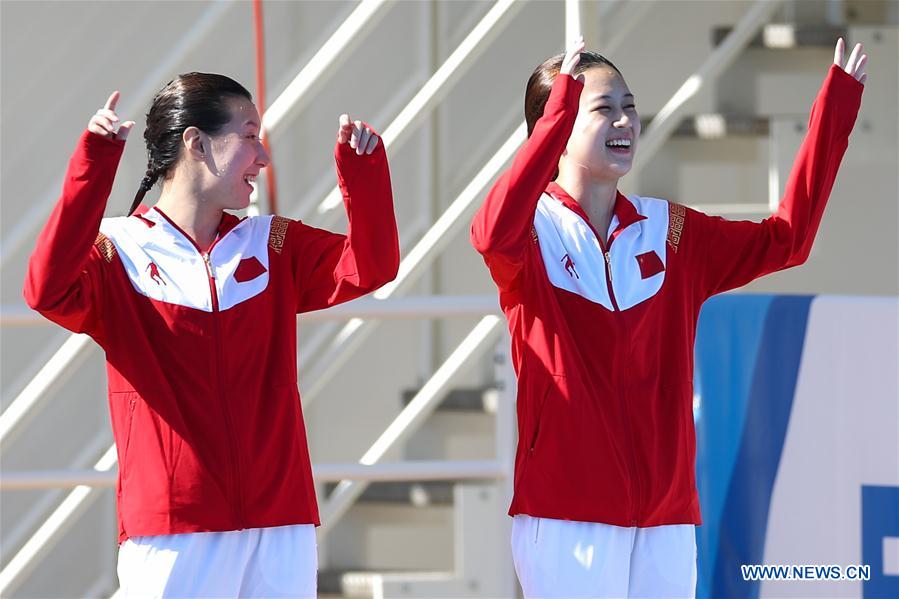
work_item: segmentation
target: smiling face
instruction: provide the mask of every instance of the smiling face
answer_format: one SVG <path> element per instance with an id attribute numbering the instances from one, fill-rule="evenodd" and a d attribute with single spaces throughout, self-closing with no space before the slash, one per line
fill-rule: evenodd
<path id="1" fill-rule="evenodd" d="M 204 154 L 207 172 L 204 178 L 203 195 L 222 209 L 239 210 L 248 207 L 253 189 L 252 185 L 261 169 L 268 165 L 270 158 L 259 137 L 260 119 L 257 109 L 251 101 L 241 97 L 229 97 L 227 102 L 232 118 L 214 136 L 203 136 L 208 147 Z"/>
<path id="2" fill-rule="evenodd" d="M 559 164 L 560 169 L 586 169 L 592 178 L 605 181 L 617 180 L 631 170 L 637 141 L 641 130 L 641 125 L 634 98 L 622 76 L 609 67 L 601 66 L 588 69 L 583 73 L 584 87 L 580 97 L 578 114 L 565 150 Z"/>

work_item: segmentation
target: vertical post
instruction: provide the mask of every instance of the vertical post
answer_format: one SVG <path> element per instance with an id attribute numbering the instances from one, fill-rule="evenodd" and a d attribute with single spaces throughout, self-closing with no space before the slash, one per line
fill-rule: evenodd
<path id="1" fill-rule="evenodd" d="M 109 554 L 104 558 L 105 566 L 103 569 L 104 588 L 109 594 L 119 588 L 117 573 L 118 546 L 118 536 L 117 515 L 115 497 L 115 491 L 106 489 L 103 493 L 106 514 L 104 524 L 106 531 L 106 536 L 110 540 L 109 547 Z"/>
<path id="2" fill-rule="evenodd" d="M 581 22 L 581 0 L 565 0 L 565 34 L 564 47 L 567 47 L 570 42 L 581 34 L 583 30 Z"/>
<path id="3" fill-rule="evenodd" d="M 779 203 L 781 193 L 780 186 L 780 168 L 779 164 L 780 158 L 779 145 L 779 141 L 781 126 L 781 121 L 772 117 L 769 121 L 768 144 L 768 205 L 769 209 L 772 213 L 777 210 Z"/>
<path id="4" fill-rule="evenodd" d="M 439 201 L 440 137 L 439 118 L 440 108 L 438 104 L 428 118 L 426 133 L 427 160 L 423 172 L 425 193 L 421 195 L 420 214 L 428 227 L 434 222 L 435 216 L 440 210 Z M 421 55 L 425 57 L 429 76 L 436 72 L 440 65 L 439 47 L 440 43 L 439 14 L 440 4 L 428 2 L 422 4 L 422 24 L 420 31 L 429 32 L 422 37 Z M 420 340 L 421 344 L 419 374 L 421 384 L 428 380 L 439 365 L 439 323 L 433 319 L 425 319 L 420 324 Z M 440 271 L 436 264 L 422 277 L 422 285 L 431 296 L 439 293 L 440 283 Z"/>

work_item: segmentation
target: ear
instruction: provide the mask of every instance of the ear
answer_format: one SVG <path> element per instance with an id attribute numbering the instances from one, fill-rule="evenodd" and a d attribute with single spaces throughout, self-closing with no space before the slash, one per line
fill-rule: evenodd
<path id="1" fill-rule="evenodd" d="M 191 126 L 186 128 L 182 135 L 182 139 L 187 155 L 195 160 L 202 161 L 206 161 L 206 153 L 209 148 L 208 137 L 196 127 Z"/>

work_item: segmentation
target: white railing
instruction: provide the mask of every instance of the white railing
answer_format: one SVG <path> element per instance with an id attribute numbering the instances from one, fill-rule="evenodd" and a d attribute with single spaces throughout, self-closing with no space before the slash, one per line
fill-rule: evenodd
<path id="1" fill-rule="evenodd" d="M 298 322 L 317 322 L 346 319 L 354 317 L 370 319 L 421 318 L 456 317 L 461 316 L 475 316 L 493 312 L 500 313 L 496 294 L 478 294 L 476 295 L 445 295 L 392 297 L 387 299 L 361 298 L 323 310 L 298 315 Z M 12 322 L 13 326 L 57 326 L 25 306 L 17 307 L 2 307 L 4 311 L 18 311 Z M 1 323 L 5 326 L 12 324 L 4 319 Z M 72 354 L 70 350 L 62 355 Z"/>
<path id="2" fill-rule="evenodd" d="M 69 336 L 60 348 L 0 415 L 0 450 L 5 449 L 22 427 L 39 411 L 49 396 L 49 391 L 55 387 L 62 376 L 77 369 L 86 357 L 88 348 L 92 346 L 92 340 L 86 335 L 73 335 Z"/>
<path id="3" fill-rule="evenodd" d="M 360 460 L 360 464 L 371 465 L 378 463 L 388 451 L 408 439 L 436 408 L 443 399 L 465 367 L 495 345 L 502 331 L 500 318 L 491 315 L 483 318 L 472 330 L 443 364 L 365 453 Z M 344 480 L 336 488 L 322 507 L 322 523 L 319 534 L 325 536 L 348 510 L 352 504 L 365 490 L 367 482 L 358 480 Z"/>
<path id="4" fill-rule="evenodd" d="M 523 3 L 515 0 L 498 0 L 491 8 L 396 117 L 382 132 L 382 139 L 386 148 L 394 151 L 404 143 L 410 134 L 412 128 L 431 112 L 448 91 L 449 87 L 463 75 L 483 50 L 485 45 L 489 44 L 521 7 Z M 341 198 L 338 187 L 334 186 L 324 199 L 318 202 L 317 213 L 322 214 L 330 212 L 341 205 Z"/>
<path id="5" fill-rule="evenodd" d="M 373 482 L 461 480 L 489 480 L 506 478 L 509 473 L 499 460 L 412 460 L 414 461 L 366 463 L 360 462 L 316 464 L 312 467 L 314 481 L 321 483 L 329 483 L 353 480 Z M 71 488 L 83 486 L 101 489 L 115 488 L 118 473 L 114 470 L 70 469 L 5 472 L 0 479 L 0 490 L 15 491 L 60 488 Z"/>
<path id="6" fill-rule="evenodd" d="M 56 507 L 63 498 L 63 487 L 56 490 L 44 493 L 29 506 L 29 511 L 13 525 L 3 530 L 4 561 L 7 553 L 21 547 L 25 542 Z M 68 464 L 70 470 L 80 469 L 97 462 L 99 458 L 108 450 L 109 445 L 110 433 L 104 430 L 93 437 L 74 457 Z M 15 474 L 4 470 L 0 477 L 0 482 L 8 474 Z"/>
<path id="7" fill-rule="evenodd" d="M 71 491 L 61 503 L 0 572 L 0 596 L 9 596 L 23 582 L 40 560 L 55 544 L 81 514 L 89 507 L 99 494 L 99 490 L 82 484 Z M 100 472 L 109 470 L 116 464 L 116 451 L 114 445 L 109 448 L 95 465 L 93 469 Z"/>
<path id="8" fill-rule="evenodd" d="M 363 35 L 371 29 L 389 6 L 384 0 L 363 0 L 358 5 L 320 48 L 279 96 L 264 111 L 262 126 L 268 133 L 275 130 L 301 109 L 308 94 L 313 87 L 319 85 L 336 72 L 340 62 L 348 57 L 352 49 L 364 39 Z"/>

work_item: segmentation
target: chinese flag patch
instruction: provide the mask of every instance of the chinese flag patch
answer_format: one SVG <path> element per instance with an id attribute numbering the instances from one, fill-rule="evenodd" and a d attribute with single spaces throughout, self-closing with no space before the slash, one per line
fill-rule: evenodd
<path id="1" fill-rule="evenodd" d="M 266 269 L 256 257 L 252 257 L 241 260 L 237 268 L 234 273 L 234 278 L 240 283 L 246 282 L 254 279 L 266 272 Z"/>
<path id="2" fill-rule="evenodd" d="M 654 251 L 651 251 L 635 256 L 640 268 L 642 279 L 647 279 L 665 270 L 665 268 L 659 256 Z"/>

